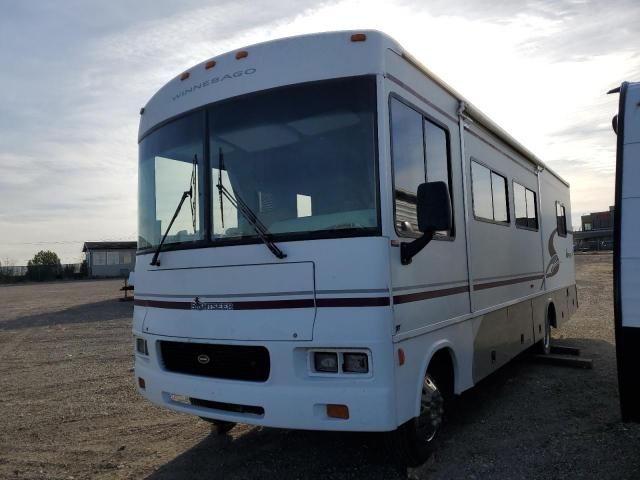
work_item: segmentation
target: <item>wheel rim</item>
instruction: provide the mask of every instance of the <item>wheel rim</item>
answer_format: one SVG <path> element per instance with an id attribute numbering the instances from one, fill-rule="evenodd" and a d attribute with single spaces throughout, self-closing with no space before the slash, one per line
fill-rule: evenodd
<path id="1" fill-rule="evenodd" d="M 420 414 L 418 418 L 418 430 L 420 435 L 426 443 L 433 441 L 437 434 L 441 426 L 444 412 L 444 400 L 441 393 L 430 376 L 428 374 L 424 380 L 422 388 Z"/>

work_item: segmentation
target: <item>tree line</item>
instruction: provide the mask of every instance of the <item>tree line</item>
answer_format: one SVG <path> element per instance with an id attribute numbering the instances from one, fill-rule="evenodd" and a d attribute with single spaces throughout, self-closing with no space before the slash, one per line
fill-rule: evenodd
<path id="1" fill-rule="evenodd" d="M 35 254 L 33 258 L 27 262 L 26 271 L 22 268 L 9 265 L 8 259 L 5 259 L 5 266 L 0 261 L 0 278 L 5 280 L 9 279 L 16 280 L 22 279 L 36 281 L 45 281 L 59 279 L 86 278 L 87 274 L 87 265 L 85 260 L 82 263 L 78 271 L 77 265 L 62 265 L 59 256 L 55 252 L 48 250 L 41 250 Z"/>

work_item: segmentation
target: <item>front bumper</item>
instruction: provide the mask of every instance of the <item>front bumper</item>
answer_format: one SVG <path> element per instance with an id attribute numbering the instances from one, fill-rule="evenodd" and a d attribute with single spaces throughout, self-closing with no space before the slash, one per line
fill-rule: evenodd
<path id="1" fill-rule="evenodd" d="M 385 351 L 391 345 L 368 345 L 375 363 L 371 375 L 365 378 L 351 377 L 316 377 L 307 375 L 306 350 L 318 345 L 301 346 L 300 342 L 283 342 L 261 343 L 269 350 L 271 358 L 271 375 L 265 383 L 219 379 L 175 373 L 163 370 L 152 336 L 146 336 L 151 347 L 149 357 L 136 355 L 135 376 L 144 379 L 145 389 L 138 388 L 140 394 L 156 405 L 176 411 L 219 420 L 280 428 L 319 430 L 352 431 L 388 431 L 396 429 L 395 395 L 391 370 L 393 363 L 384 359 L 391 353 Z M 255 407 L 265 409 L 262 415 L 250 412 L 238 412 L 193 405 L 183 401 L 177 401 L 175 397 L 187 397 L 214 402 Z M 349 406 L 349 419 L 329 418 L 326 413 L 326 404 L 339 404 Z"/>

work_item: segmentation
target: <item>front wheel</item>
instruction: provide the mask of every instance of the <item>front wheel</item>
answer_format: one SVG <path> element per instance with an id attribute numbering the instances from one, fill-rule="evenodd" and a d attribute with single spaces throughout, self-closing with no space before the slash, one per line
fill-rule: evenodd
<path id="1" fill-rule="evenodd" d="M 212 431 L 219 435 L 224 435 L 235 427 L 236 423 L 218 420 L 208 419 L 201 417 L 207 421 L 212 424 Z"/>
<path id="2" fill-rule="evenodd" d="M 198 417 L 201 419 L 211 424 L 212 429 L 212 433 L 219 435 L 224 435 L 234 428 L 236 425 L 236 423 L 227 421 L 217 420 L 205 417 Z"/>
<path id="3" fill-rule="evenodd" d="M 201 419 L 211 424 L 213 432 L 219 435 L 224 435 L 234 428 L 236 424 L 235 422 L 231 422 L 213 419 L 205 417 L 198 417 Z M 192 405 L 203 406 L 207 406 L 206 402 L 194 398 L 190 398 L 190 402 Z"/>
<path id="4" fill-rule="evenodd" d="M 444 397 L 437 385 L 434 378 L 428 373 L 423 381 L 419 416 L 412 419 L 401 426 L 395 432 L 397 441 L 394 446 L 401 461 L 408 466 L 414 467 L 422 464 L 428 459 L 444 418 Z"/>

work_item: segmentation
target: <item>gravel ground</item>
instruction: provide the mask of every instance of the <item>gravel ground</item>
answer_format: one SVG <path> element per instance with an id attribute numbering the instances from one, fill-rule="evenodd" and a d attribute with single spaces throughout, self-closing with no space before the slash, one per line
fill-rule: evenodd
<path id="1" fill-rule="evenodd" d="M 173 413 L 150 405 L 136 394 L 132 379 L 131 304 L 118 301 L 120 281 L 96 281 L 0 286 L 0 478 L 139 478 L 160 479 L 183 478 L 361 478 L 384 479 L 418 478 L 441 479 L 559 479 L 563 478 L 640 479 L 640 426 L 619 422 L 612 315 L 611 255 L 576 256 L 580 307 L 577 314 L 556 334 L 557 342 L 582 348 L 583 356 L 595 359 L 593 371 L 537 364 L 524 355 L 457 399 L 452 418 L 431 459 L 422 467 L 405 471 L 394 465 L 383 435 L 305 432 L 237 426 L 228 438 L 211 435 L 207 424 L 193 417 Z"/>

